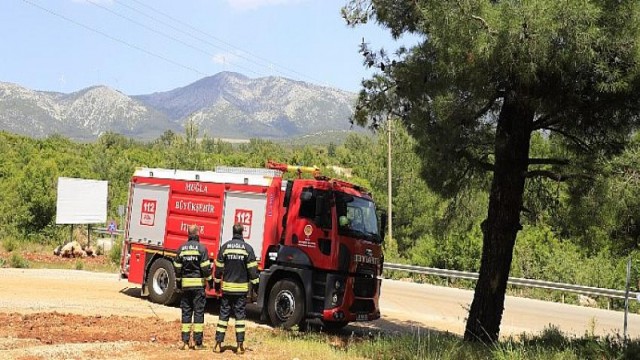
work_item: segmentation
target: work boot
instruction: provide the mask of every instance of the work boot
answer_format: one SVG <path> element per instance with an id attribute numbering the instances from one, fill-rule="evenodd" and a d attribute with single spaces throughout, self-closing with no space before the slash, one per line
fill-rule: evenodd
<path id="1" fill-rule="evenodd" d="M 245 353 L 245 349 L 243 345 L 243 342 L 238 342 L 237 345 L 237 354 L 241 355 Z"/>
<path id="2" fill-rule="evenodd" d="M 196 344 L 194 348 L 194 350 L 204 350 L 205 348 L 206 347 L 202 344 Z"/>
<path id="3" fill-rule="evenodd" d="M 180 347 L 179 349 L 182 350 L 187 350 L 189 348 L 189 344 L 185 342 L 183 342 L 183 343 Z"/>
<path id="4" fill-rule="evenodd" d="M 216 341 L 216 342 L 213 348 L 213 352 L 222 353 L 222 342 Z"/>

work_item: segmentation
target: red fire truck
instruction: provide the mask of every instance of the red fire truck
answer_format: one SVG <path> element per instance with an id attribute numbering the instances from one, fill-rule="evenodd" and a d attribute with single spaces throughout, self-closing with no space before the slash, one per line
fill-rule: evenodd
<path id="1" fill-rule="evenodd" d="M 305 319 L 318 318 L 329 328 L 339 328 L 353 321 L 368 321 L 380 318 L 379 303 L 383 257 L 381 246 L 384 232 L 385 217 L 378 212 L 370 195 L 365 189 L 347 182 L 321 176 L 316 168 L 291 166 L 270 162 L 265 169 L 220 167 L 213 171 L 192 171 L 146 168 L 136 170 L 130 183 L 127 220 L 121 260 L 121 275 L 130 282 L 141 285 L 142 294 L 154 302 L 166 304 L 175 302 L 178 298 L 172 261 L 178 248 L 187 238 L 187 227 L 192 224 L 199 226 L 201 242 L 208 248 L 210 259 L 215 259 L 222 243 L 231 239 L 233 223 L 244 224 L 244 239 L 255 249 L 260 277 L 256 302 L 264 317 L 269 319 L 273 325 L 287 328 L 304 324 Z M 294 171 L 298 173 L 297 179 L 285 180 L 282 176 L 283 171 Z M 206 292 L 209 297 L 220 297 L 216 290 L 207 288 Z M 302 172 L 313 172 L 313 178 L 302 178 Z"/>

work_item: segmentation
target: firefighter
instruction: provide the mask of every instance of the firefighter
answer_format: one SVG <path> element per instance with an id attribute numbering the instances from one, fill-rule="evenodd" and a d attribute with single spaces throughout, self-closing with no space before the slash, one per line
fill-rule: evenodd
<path id="1" fill-rule="evenodd" d="M 181 348 L 183 351 L 189 348 L 191 327 L 192 317 L 193 319 L 193 338 L 195 345 L 192 349 L 200 350 L 204 349 L 203 342 L 204 318 L 204 312 L 206 303 L 205 292 L 205 280 L 212 286 L 213 280 L 211 270 L 211 264 L 207 254 L 207 248 L 199 242 L 199 228 L 195 225 L 188 226 L 188 241 L 179 248 L 178 253 L 173 263 L 176 271 L 176 279 L 177 287 L 182 290 L 182 293 L 180 305 L 182 317 L 181 335 L 183 344 Z"/>
<path id="2" fill-rule="evenodd" d="M 233 309 L 235 320 L 235 328 L 238 354 L 243 354 L 245 350 L 243 344 L 245 337 L 246 300 L 250 282 L 254 287 L 259 283 L 256 258 L 252 247 L 243 241 L 243 224 L 233 224 L 233 236 L 231 240 L 222 245 L 215 263 L 215 270 L 214 279 L 216 290 L 222 289 L 222 294 L 219 319 L 216 330 L 216 341 L 213 352 L 222 352 L 222 343 L 224 339 L 231 310 Z"/>

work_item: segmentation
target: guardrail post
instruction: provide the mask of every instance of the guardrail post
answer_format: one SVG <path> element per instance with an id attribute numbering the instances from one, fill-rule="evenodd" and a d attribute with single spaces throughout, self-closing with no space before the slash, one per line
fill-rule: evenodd
<path id="1" fill-rule="evenodd" d="M 629 300 L 630 283 L 631 267 L 631 256 L 630 256 L 627 263 L 626 276 L 625 299 L 624 308 L 625 306 L 624 315 L 624 328 L 623 332 L 625 348 L 628 342 L 627 335 L 628 314 Z"/>

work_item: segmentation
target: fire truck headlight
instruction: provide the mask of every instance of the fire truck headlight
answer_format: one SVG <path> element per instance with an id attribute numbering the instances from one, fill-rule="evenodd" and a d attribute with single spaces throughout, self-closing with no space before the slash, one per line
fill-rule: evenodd
<path id="1" fill-rule="evenodd" d="M 342 282 L 340 280 L 336 280 L 335 284 L 334 285 L 335 289 L 338 290 L 342 287 Z"/>
<path id="2" fill-rule="evenodd" d="M 335 305 L 337 304 L 338 300 L 338 296 L 335 292 L 332 297 L 332 304 Z"/>

